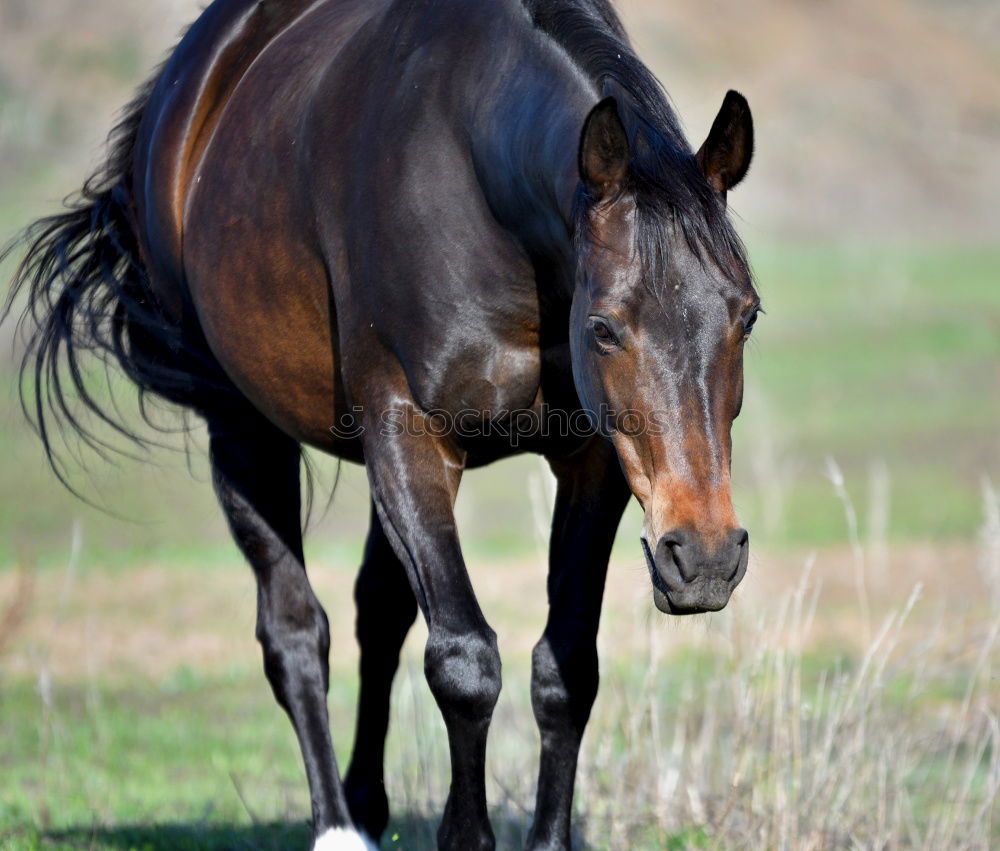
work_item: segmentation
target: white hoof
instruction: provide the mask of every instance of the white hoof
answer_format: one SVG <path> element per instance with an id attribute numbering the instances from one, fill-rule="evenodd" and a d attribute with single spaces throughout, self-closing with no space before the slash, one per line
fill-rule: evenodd
<path id="1" fill-rule="evenodd" d="M 326 831 L 316 839 L 312 851 L 379 851 L 378 845 L 365 834 L 346 828 L 334 828 Z"/>

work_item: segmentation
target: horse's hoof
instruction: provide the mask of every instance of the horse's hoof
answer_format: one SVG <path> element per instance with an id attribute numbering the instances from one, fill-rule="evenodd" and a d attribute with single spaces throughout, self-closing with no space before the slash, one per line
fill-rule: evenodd
<path id="1" fill-rule="evenodd" d="M 316 838 L 312 851 L 378 851 L 378 845 L 366 835 L 349 828 L 331 828 Z"/>

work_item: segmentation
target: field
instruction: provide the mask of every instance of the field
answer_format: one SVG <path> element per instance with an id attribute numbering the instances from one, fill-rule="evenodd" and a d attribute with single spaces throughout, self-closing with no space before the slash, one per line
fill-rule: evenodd
<path id="1" fill-rule="evenodd" d="M 631 507 L 615 544 L 600 642 L 602 686 L 584 744 L 576 802 L 580 849 L 986 849 L 1000 846 L 1000 500 L 1000 170 L 994 155 L 1000 132 L 1000 16 L 986 2 L 842 1 L 813 9 L 787 0 L 713 2 L 710 26 L 700 1 L 625 0 L 621 5 L 644 53 L 668 83 L 694 138 L 702 135 L 728 84 L 745 89 L 758 117 L 758 162 L 734 202 L 766 310 L 748 352 L 745 408 L 734 429 L 734 500 L 753 542 L 750 571 L 725 612 L 684 620 L 656 614 L 638 542 L 639 511 Z M 9 322 L 0 331 L 0 849 L 278 849 L 307 847 L 309 800 L 292 729 L 270 695 L 254 638 L 254 581 L 228 537 L 211 493 L 202 431 L 158 435 L 166 446 L 110 465 L 85 452 L 70 477 L 104 511 L 76 500 L 56 483 L 17 403 L 14 333 Z M 116 0 L 0 1 L 0 242 L 80 182 L 117 107 L 193 11 L 191 0 L 123 4 Z M 545 533 L 552 496 L 548 469 L 536 458 L 521 458 L 465 476 L 458 506 L 460 532 L 484 611 L 499 635 L 505 679 L 489 745 L 488 790 L 500 851 L 522 846 L 532 813 L 538 741 L 528 696 L 530 650 L 544 623 Z M 342 770 L 350 753 L 357 682 L 351 589 L 369 514 L 363 470 L 314 457 L 318 485 L 306 557 L 334 632 L 329 710 Z M 410 635 L 394 693 L 387 775 L 393 818 L 383 849 L 431 849 L 449 777 L 444 729 L 421 672 L 422 625 Z M 111 379 L 126 416 L 135 417 L 127 386 Z"/>
<path id="2" fill-rule="evenodd" d="M 997 676 L 1000 615 L 1000 533 L 994 496 L 992 537 L 981 546 L 894 544 L 876 572 L 873 549 L 826 548 L 815 557 L 757 556 L 748 580 L 725 613 L 677 623 L 653 614 L 642 569 L 635 558 L 613 564 L 601 642 L 603 684 L 585 744 L 577 800 L 580 848 L 987 848 L 995 840 L 1000 765 Z M 271 699 L 252 640 L 253 585 L 235 558 L 228 563 L 142 563 L 120 568 L 87 568 L 73 555 L 63 568 L 1 577 L 4 599 L 27 601 L 4 660 L 3 712 L 0 718 L 0 832 L 5 848 L 204 849 L 305 847 L 308 799 L 290 726 Z M 489 791 L 501 848 L 520 847 L 529 823 L 537 742 L 527 696 L 530 647 L 544 617 L 540 559 L 476 559 L 472 570 L 486 612 L 500 636 L 505 682 L 489 752 Z M 447 754 L 442 726 L 421 675 L 419 629 L 412 635 L 395 694 L 387 773 L 395 815 L 383 848 L 429 849 L 446 788 Z M 334 617 L 330 710 L 339 754 L 349 754 L 356 684 L 349 602 L 351 563 L 317 556 L 313 579 Z"/>

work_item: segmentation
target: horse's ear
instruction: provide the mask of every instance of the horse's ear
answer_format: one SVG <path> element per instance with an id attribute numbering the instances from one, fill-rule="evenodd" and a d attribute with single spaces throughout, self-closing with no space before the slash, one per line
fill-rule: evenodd
<path id="1" fill-rule="evenodd" d="M 752 115 L 747 100 L 738 92 L 730 90 L 726 95 L 720 110 L 712 125 L 709 135 L 696 156 L 699 167 L 715 191 L 723 196 L 744 178 L 750 166 L 754 147 Z"/>
<path id="2" fill-rule="evenodd" d="M 582 131 L 578 159 L 580 176 L 589 194 L 598 201 L 615 195 L 625 180 L 628 171 L 629 155 L 627 134 L 619 116 L 616 101 L 612 96 L 600 101 L 587 116 Z"/>

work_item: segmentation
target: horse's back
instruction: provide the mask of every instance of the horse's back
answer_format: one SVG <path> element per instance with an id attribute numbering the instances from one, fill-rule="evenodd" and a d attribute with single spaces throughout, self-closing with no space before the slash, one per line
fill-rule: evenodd
<path id="1" fill-rule="evenodd" d="M 236 285 L 218 288 L 213 295 L 236 298 L 236 302 L 213 313 L 224 316 L 229 326 L 213 337 L 202 318 L 212 310 L 202 310 L 191 288 L 193 281 L 184 257 L 190 240 L 185 232 L 193 190 L 199 185 L 201 165 L 220 129 L 234 96 L 259 60 L 296 22 L 324 9 L 347 20 L 366 8 L 369 14 L 381 4 L 360 0 L 215 0 L 190 27 L 153 81 L 135 142 L 130 180 L 136 229 L 142 256 L 158 306 L 169 321 L 192 332 L 184 335 L 200 347 L 202 338 L 237 388 L 276 422 L 299 439 L 321 444 L 328 443 L 337 392 L 333 380 L 332 306 L 324 296 L 325 271 L 315 265 L 314 253 L 303 251 L 300 243 L 270 257 L 281 268 L 297 267 L 299 276 L 309 279 L 309 314 L 285 312 L 282 327 L 260 328 L 239 282 L 262 277 L 277 287 L 278 272 L 261 264 L 250 274 L 238 263 L 202 269 L 201 280 L 225 277 Z M 244 348 L 248 337 L 259 343 L 266 332 L 271 340 L 282 340 L 286 349 L 299 349 L 293 359 L 307 365 L 308 379 L 295 405 L 317 407 L 325 411 L 308 434 L 284 417 L 273 415 L 218 349 L 227 341 Z M 250 133 L 238 129 L 220 158 L 242 165 L 253 161 L 252 151 L 258 140 Z M 293 89 L 303 66 L 316 61 L 321 52 L 290 56 L 287 51 L 277 61 L 284 79 Z M 221 210 L 212 239 L 233 235 L 233 207 Z M 250 101 L 261 114 L 282 106 L 282 98 L 250 97 Z M 257 231 L 248 242 L 259 247 L 279 238 L 268 229 Z M 257 364 L 286 363 L 290 358 L 256 352 Z M 237 183 L 258 191 L 267 184 L 242 173 Z M 291 375 L 275 374 L 264 378 L 264 384 L 289 385 Z M 287 158 L 270 165 L 288 170 Z M 215 192 L 215 201 L 232 195 Z"/>

